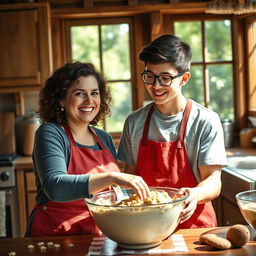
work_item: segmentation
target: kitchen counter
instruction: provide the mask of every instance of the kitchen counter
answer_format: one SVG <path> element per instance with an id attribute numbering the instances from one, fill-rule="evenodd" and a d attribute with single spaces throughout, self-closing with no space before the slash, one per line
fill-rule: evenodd
<path id="1" fill-rule="evenodd" d="M 226 149 L 226 152 L 227 156 L 245 155 L 256 155 L 256 148 L 228 148 L 230 149 Z M 19 156 L 14 162 L 14 166 L 18 169 L 34 168 L 33 167 L 32 156 Z"/>
<path id="2" fill-rule="evenodd" d="M 31 238 L 16 238 L 0 239 L 0 252 L 1 256 L 8 256 L 10 252 L 16 252 L 17 256 L 21 255 L 40 256 L 44 255 L 53 256 L 61 255 L 64 256 L 72 255 L 79 256 L 86 256 L 92 241 L 95 236 L 91 235 L 80 235 L 78 236 L 62 236 Z M 199 236 L 203 233 L 214 233 L 224 237 L 228 228 L 229 227 L 220 227 L 222 228 L 202 229 L 182 229 L 173 234 L 176 235 L 182 235 L 185 241 L 187 248 L 187 252 L 166 252 L 165 255 L 220 255 L 218 256 L 231 255 L 235 256 L 241 255 L 254 256 L 256 251 L 256 232 L 250 228 L 251 235 L 250 240 L 243 248 L 233 248 L 226 250 L 218 250 L 206 245 L 199 243 Z M 46 246 L 47 242 L 52 242 L 61 246 L 59 248 L 53 247 L 47 247 L 45 251 L 41 251 L 37 243 L 39 242 L 44 242 Z M 161 244 L 162 253 L 172 247 L 168 238 Z M 36 247 L 32 249 L 27 248 L 28 244 L 32 244 Z M 158 252 L 153 255 L 159 255 L 162 254 Z M 138 255 L 138 253 L 134 253 L 133 255 Z"/>
<path id="3" fill-rule="evenodd" d="M 226 152 L 227 156 L 231 156 L 248 155 L 255 155 L 256 157 L 256 148 L 228 148 L 230 149 L 226 149 Z M 30 156 L 19 156 L 14 162 L 14 166 L 18 169 L 31 169 L 33 168 L 33 164 L 32 157 Z"/>
<path id="4" fill-rule="evenodd" d="M 226 149 L 226 152 L 227 156 L 231 156 L 244 155 L 256 155 L 256 148 L 228 148 L 230 149 Z"/>
<path id="5" fill-rule="evenodd" d="M 15 159 L 14 164 L 15 168 L 18 169 L 31 169 L 33 168 L 33 164 L 32 157 L 30 156 L 19 156 Z"/>

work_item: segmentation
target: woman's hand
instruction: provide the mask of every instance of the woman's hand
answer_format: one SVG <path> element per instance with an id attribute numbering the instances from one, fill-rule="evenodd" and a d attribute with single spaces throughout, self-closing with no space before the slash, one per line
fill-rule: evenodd
<path id="1" fill-rule="evenodd" d="M 142 177 L 135 175 L 124 173 L 118 173 L 114 172 L 116 173 L 112 173 L 114 180 L 113 180 L 114 182 L 112 183 L 125 187 L 129 187 L 133 188 L 138 195 L 140 199 L 144 200 L 150 196 L 150 191 L 148 186 Z"/>
<path id="2" fill-rule="evenodd" d="M 188 197 L 185 201 L 185 207 L 182 211 L 180 215 L 180 223 L 182 223 L 189 219 L 193 214 L 196 209 L 198 202 L 198 196 L 200 192 L 200 189 L 196 188 L 183 188 L 180 190 L 182 190 L 188 193 L 189 196 Z"/>
<path id="3" fill-rule="evenodd" d="M 96 193 L 104 189 L 105 189 L 113 184 L 116 184 L 125 187 L 133 188 L 138 195 L 141 200 L 143 200 L 149 197 L 150 195 L 150 191 L 148 186 L 141 176 L 134 175 L 125 173 L 117 172 L 113 172 L 109 173 L 105 173 L 91 174 L 89 181 L 89 193 L 92 194 Z"/>

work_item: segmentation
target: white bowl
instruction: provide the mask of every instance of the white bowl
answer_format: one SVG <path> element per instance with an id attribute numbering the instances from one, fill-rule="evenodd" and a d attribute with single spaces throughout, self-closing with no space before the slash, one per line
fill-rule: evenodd
<path id="1" fill-rule="evenodd" d="M 183 192 L 183 197 L 179 199 L 166 203 L 137 206 L 119 206 L 113 205 L 116 201 L 116 197 L 115 192 L 112 190 L 95 194 L 91 199 L 85 199 L 86 202 L 96 224 L 107 237 L 116 242 L 122 247 L 126 248 L 141 249 L 153 247 L 159 245 L 162 241 L 173 233 L 179 222 L 179 217 L 181 212 L 184 207 L 184 201 L 188 196 L 188 194 Z M 180 193 L 182 191 L 174 188 L 158 187 L 152 187 L 149 189 L 153 189 L 167 192 L 171 198 Z M 133 189 L 126 189 L 128 195 L 134 194 Z M 105 202 L 102 204 L 98 202 Z"/>
<path id="2" fill-rule="evenodd" d="M 251 190 L 247 191 L 244 191 L 239 193 L 235 196 L 239 207 L 242 214 L 245 219 L 250 226 L 256 230 L 256 190 Z"/>

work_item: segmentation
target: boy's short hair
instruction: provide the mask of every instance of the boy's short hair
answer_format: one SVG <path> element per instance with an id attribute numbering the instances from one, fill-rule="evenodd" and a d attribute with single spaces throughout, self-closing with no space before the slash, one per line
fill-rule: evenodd
<path id="1" fill-rule="evenodd" d="M 145 66 L 147 63 L 154 64 L 159 64 L 168 62 L 175 68 L 176 68 L 179 73 L 189 71 L 191 62 L 192 54 L 191 47 L 186 43 L 179 38 L 173 35 L 164 35 L 157 38 L 147 45 L 143 47 L 139 54 L 139 59 L 145 63 Z"/>

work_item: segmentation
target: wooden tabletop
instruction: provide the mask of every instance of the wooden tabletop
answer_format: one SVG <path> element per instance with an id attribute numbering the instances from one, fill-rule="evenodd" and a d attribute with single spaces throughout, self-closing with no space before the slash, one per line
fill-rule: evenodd
<path id="1" fill-rule="evenodd" d="M 7 256 L 11 255 L 10 252 L 16 252 L 16 256 L 24 255 L 35 256 L 59 256 L 57 255 L 66 256 L 84 256 L 88 254 L 90 245 L 92 244 L 93 239 L 100 239 L 95 241 L 100 241 L 103 237 L 96 237 L 92 235 L 82 235 L 78 236 L 72 236 L 29 238 L 4 238 L 0 239 L 0 256 Z M 234 248 L 226 250 L 219 250 L 203 244 L 199 243 L 199 236 L 203 233 L 214 233 L 224 237 L 228 228 L 229 227 L 221 227 L 223 228 L 207 229 L 182 229 L 172 235 L 183 237 L 188 250 L 184 252 L 170 252 L 170 239 L 166 239 L 159 247 L 153 248 L 154 251 L 150 254 L 159 255 L 218 255 L 225 256 L 230 255 L 234 256 L 243 255 L 252 256 L 256 255 L 256 231 L 250 229 L 251 235 L 250 240 L 243 248 Z M 139 251 L 133 253 L 133 255 L 140 255 L 144 254 Z M 44 242 L 45 248 L 44 247 L 40 249 L 40 242 Z M 27 245 L 33 245 L 34 248 L 29 249 Z M 53 242 L 51 246 L 47 245 L 48 242 Z M 130 253 L 122 253 L 126 255 Z"/>

